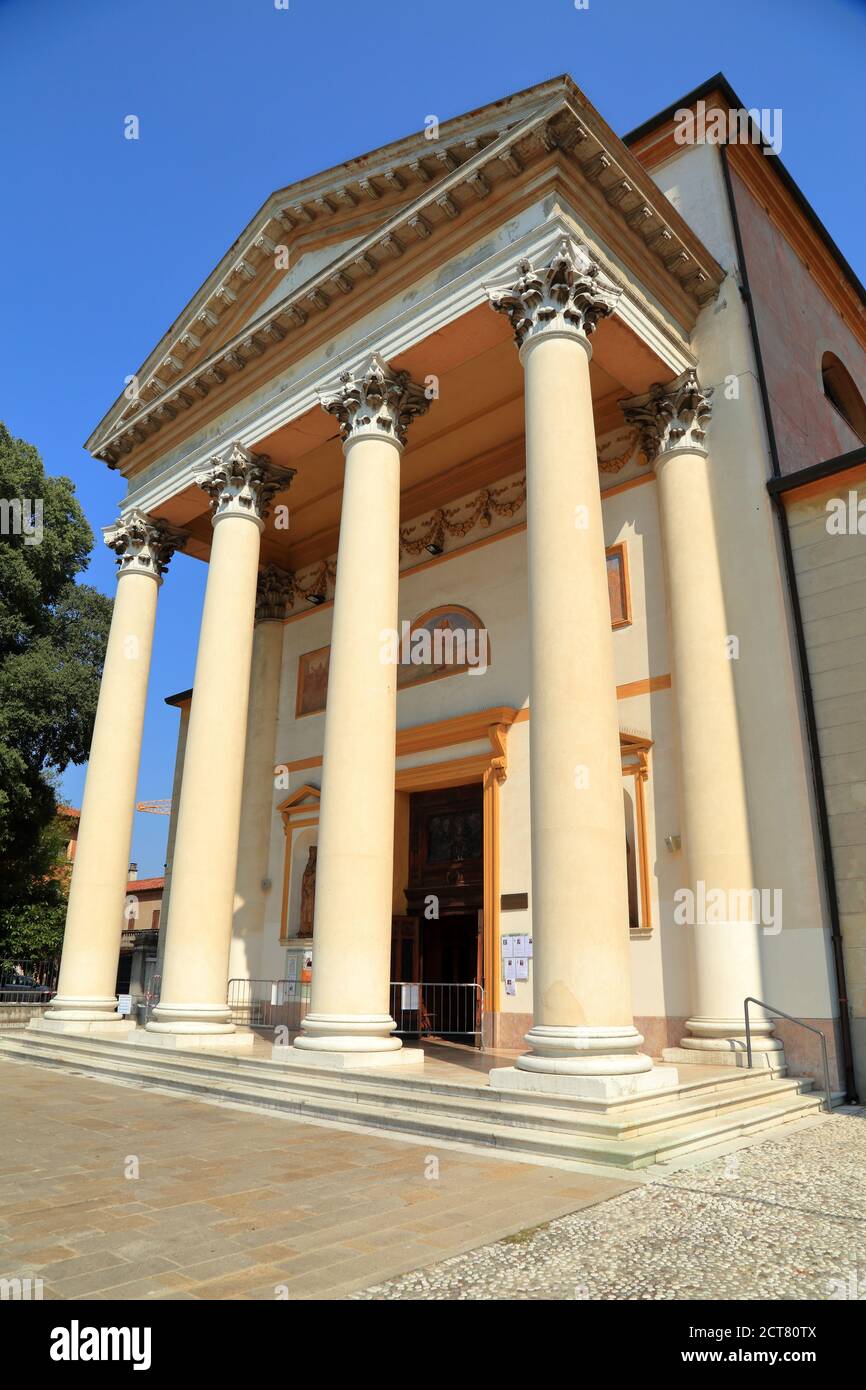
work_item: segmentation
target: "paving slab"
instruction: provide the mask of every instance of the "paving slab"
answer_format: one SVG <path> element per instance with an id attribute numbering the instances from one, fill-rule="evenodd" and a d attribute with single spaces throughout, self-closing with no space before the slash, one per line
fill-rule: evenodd
<path id="1" fill-rule="evenodd" d="M 7 1174 L 6 1207 L 0 1200 L 0 1277 L 23 1277 L 24 1270 L 43 1279 L 46 1299 L 240 1299 L 251 1298 L 330 1299 L 484 1242 L 632 1190 L 635 1179 L 592 1175 L 393 1138 L 306 1124 L 292 1116 L 262 1113 L 199 1101 L 0 1058 L 0 1104 L 7 1119 L 0 1131 L 0 1173 Z"/>

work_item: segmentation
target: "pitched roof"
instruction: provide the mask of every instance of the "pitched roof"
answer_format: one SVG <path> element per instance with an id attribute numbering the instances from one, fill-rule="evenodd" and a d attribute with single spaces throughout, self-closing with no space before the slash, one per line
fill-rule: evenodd
<path id="1" fill-rule="evenodd" d="M 349 294 L 388 272 L 401 257 L 419 256 L 419 245 L 445 237 L 458 218 L 476 211 L 490 194 L 530 185 L 545 160 L 559 161 L 579 183 L 588 213 L 601 210 L 616 225 L 619 250 L 645 263 L 658 293 L 671 295 L 692 320 L 703 303 L 714 298 L 724 273 L 652 179 L 568 76 L 561 76 L 441 124 L 434 140 L 419 132 L 273 193 L 139 368 L 136 399 L 121 395 L 87 441 L 86 448 L 113 468 L 168 423 L 189 410 L 203 420 L 214 404 L 202 405 L 207 397 L 227 390 L 247 365 L 272 353 L 303 355 L 311 333 L 297 334 L 308 322 L 311 329 Z M 276 252 L 286 246 L 290 267 L 278 266 Z"/>

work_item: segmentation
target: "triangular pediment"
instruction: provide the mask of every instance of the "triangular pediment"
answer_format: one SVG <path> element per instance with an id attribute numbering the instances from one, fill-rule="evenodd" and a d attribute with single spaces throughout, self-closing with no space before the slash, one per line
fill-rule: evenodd
<path id="1" fill-rule="evenodd" d="M 320 790 L 311 784 L 304 784 L 294 791 L 278 805 L 277 809 L 280 814 L 287 818 L 304 811 L 318 812 L 320 801 Z"/>
<path id="2" fill-rule="evenodd" d="M 462 237 L 506 220 L 546 178 L 560 174 L 574 185 L 575 199 L 594 219 L 612 223 L 615 251 L 648 261 L 651 287 L 668 287 L 694 319 L 699 305 L 716 292 L 722 272 L 650 178 L 566 76 L 442 124 L 430 140 L 426 130 L 273 194 L 137 373 L 138 397 L 118 400 L 87 443 L 93 454 L 127 470 L 126 457 L 166 426 L 166 442 L 220 412 L 219 403 L 245 393 L 246 381 L 260 381 L 266 360 L 277 371 L 308 350 L 310 341 L 341 318 L 340 307 L 369 302 L 371 287 L 384 294 L 416 261 L 428 269 L 438 253 L 445 260 Z M 656 239 L 658 257 L 648 254 Z"/>

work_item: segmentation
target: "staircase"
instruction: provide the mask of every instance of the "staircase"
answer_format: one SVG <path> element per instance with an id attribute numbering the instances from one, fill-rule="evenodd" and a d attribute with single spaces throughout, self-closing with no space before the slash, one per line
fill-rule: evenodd
<path id="1" fill-rule="evenodd" d="M 184 1052 L 90 1036 L 42 1034 L 23 1030 L 0 1033 L 0 1057 L 119 1082 L 149 1085 L 203 1099 L 277 1111 L 316 1122 L 376 1129 L 411 1138 L 466 1144 L 511 1156 L 595 1166 L 621 1172 L 678 1160 L 687 1155 L 753 1136 L 817 1113 L 823 1103 L 810 1078 L 785 1078 L 771 1073 L 734 1069 L 722 1076 L 717 1069 L 694 1067 L 687 1080 L 660 1095 L 577 1109 L 568 1099 L 531 1093 L 503 1094 L 481 1085 L 413 1077 L 283 1066 L 268 1059 L 202 1052 Z"/>

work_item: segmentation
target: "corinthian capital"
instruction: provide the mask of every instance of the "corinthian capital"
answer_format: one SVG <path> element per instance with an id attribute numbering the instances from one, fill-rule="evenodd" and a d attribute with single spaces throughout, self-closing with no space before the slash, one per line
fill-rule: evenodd
<path id="1" fill-rule="evenodd" d="M 223 454 L 212 459 L 208 465 L 196 472 L 194 481 L 210 496 L 213 522 L 227 515 L 243 515 L 262 522 L 266 519 L 272 499 L 277 493 L 287 490 L 296 470 L 274 467 L 267 456 L 254 454 L 236 441 Z"/>
<path id="2" fill-rule="evenodd" d="M 570 238 L 564 236 L 553 257 L 546 265 L 537 268 L 526 258 L 518 263 L 519 276 L 515 282 L 504 285 L 485 287 L 493 309 L 508 314 L 518 347 L 544 333 L 569 331 L 588 339 L 601 319 L 613 312 L 622 290 L 605 274 L 584 245 L 579 245 Z"/>
<path id="3" fill-rule="evenodd" d="M 133 572 L 145 574 L 160 582 L 175 551 L 183 548 L 187 542 L 187 535 L 164 522 L 150 517 L 139 509 L 134 509 L 110 526 L 103 528 L 104 543 L 115 552 L 118 576 Z"/>
<path id="4" fill-rule="evenodd" d="M 711 412 L 712 388 L 702 389 L 694 369 L 689 369 L 667 386 L 656 382 L 647 394 L 621 401 L 620 405 L 626 420 L 640 430 L 642 451 L 650 462 L 677 449 L 687 449 L 703 453 L 706 428 Z"/>
<path id="5" fill-rule="evenodd" d="M 269 565 L 261 571 L 258 577 L 255 617 L 256 622 L 281 620 L 285 617 L 286 609 L 294 600 L 296 589 L 294 574 Z"/>
<path id="6" fill-rule="evenodd" d="M 412 381 L 407 372 L 394 370 L 374 351 L 363 366 L 354 371 L 345 371 L 340 378 L 340 384 L 334 391 L 318 393 L 323 409 L 337 417 L 343 442 L 362 437 L 389 437 L 401 446 L 405 444 L 408 427 L 416 417 L 426 412 L 429 407 L 429 401 L 422 386 Z"/>

